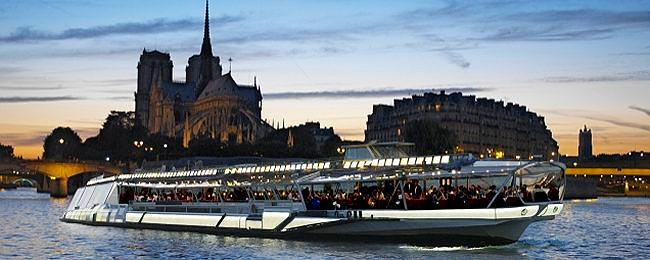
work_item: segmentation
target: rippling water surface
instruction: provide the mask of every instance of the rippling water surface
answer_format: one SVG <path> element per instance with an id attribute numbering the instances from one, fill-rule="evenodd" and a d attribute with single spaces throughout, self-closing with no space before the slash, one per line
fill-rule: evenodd
<path id="1" fill-rule="evenodd" d="M 436 257 L 457 259 L 480 258 L 585 258 L 593 256 L 650 259 L 650 198 L 601 198 L 595 201 L 567 202 L 561 215 L 554 220 L 534 223 L 527 229 L 519 242 L 505 246 L 478 248 L 419 247 L 397 244 L 393 245 L 366 243 L 305 242 L 270 239 L 224 237 L 203 234 L 88 226 L 60 222 L 58 219 L 67 205 L 68 199 L 50 199 L 47 194 L 38 194 L 32 189 L 13 190 L 0 191 L 0 259 L 15 258 L 122 258 L 143 257 L 206 258 L 271 258 L 276 259 L 299 258 L 317 259 L 348 258 L 370 259 L 381 258 L 407 258 L 425 259 Z"/>

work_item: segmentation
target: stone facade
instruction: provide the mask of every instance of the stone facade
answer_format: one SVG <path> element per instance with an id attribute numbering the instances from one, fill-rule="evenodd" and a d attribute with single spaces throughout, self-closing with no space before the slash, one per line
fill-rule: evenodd
<path id="1" fill-rule="evenodd" d="M 485 157 L 502 157 L 515 158 L 519 156 L 523 159 L 534 156 L 549 159 L 558 152 L 558 145 L 545 125 L 544 118 L 527 110 L 525 106 L 500 101 L 472 96 L 465 96 L 458 92 L 449 94 L 443 91 L 439 94 L 427 93 L 421 96 L 417 95 L 399 100 L 394 100 L 394 105 L 374 105 L 372 114 L 368 115 L 365 141 L 379 141 L 383 142 L 394 141 L 405 141 L 402 133 L 409 122 L 421 119 L 431 119 L 442 127 L 451 131 L 458 137 L 458 143 L 457 152 L 466 152 Z"/>
<path id="2" fill-rule="evenodd" d="M 183 146 L 187 147 L 190 141 L 199 136 L 207 136 L 227 143 L 251 143 L 263 137 L 272 127 L 261 119 L 262 99 L 260 88 L 255 82 L 251 85 L 240 85 L 235 82 L 230 73 L 222 74 L 222 69 L 219 57 L 212 54 L 212 48 L 210 40 L 208 6 L 206 1 L 204 33 L 200 54 L 190 57 L 186 69 L 186 82 L 174 82 L 172 78 L 173 64 L 168 53 L 163 53 L 155 50 L 151 51 L 143 50 L 138 65 L 138 75 L 137 90 L 135 94 L 136 106 L 136 122 L 147 129 L 150 134 L 159 134 L 183 139 Z"/>

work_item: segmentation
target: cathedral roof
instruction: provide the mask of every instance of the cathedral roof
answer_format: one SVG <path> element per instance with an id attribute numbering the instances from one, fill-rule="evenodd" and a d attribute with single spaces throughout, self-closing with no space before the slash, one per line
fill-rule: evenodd
<path id="1" fill-rule="evenodd" d="M 194 87 L 185 83 L 167 82 L 162 85 L 164 97 L 165 99 L 175 101 L 178 96 L 181 102 L 194 102 Z"/>
<path id="2" fill-rule="evenodd" d="M 217 96 L 226 96 L 231 95 L 229 96 L 237 95 L 239 87 L 229 73 L 209 82 L 200 94 L 197 100 L 200 100 Z"/>
<path id="3" fill-rule="evenodd" d="M 202 92 L 196 100 L 200 100 L 212 97 L 221 96 L 238 96 L 242 98 L 248 102 L 255 104 L 262 99 L 261 94 L 259 90 L 256 86 L 244 85 L 239 85 L 235 82 L 230 73 L 227 73 L 217 79 L 210 81 Z"/>

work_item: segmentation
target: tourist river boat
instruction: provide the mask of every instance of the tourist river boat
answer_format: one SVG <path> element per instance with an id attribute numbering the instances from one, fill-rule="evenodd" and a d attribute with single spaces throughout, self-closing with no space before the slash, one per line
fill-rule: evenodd
<path id="1" fill-rule="evenodd" d="M 400 243 L 431 246 L 480 246 L 508 244 L 517 241 L 529 224 L 535 221 L 554 219 L 563 209 L 562 199 L 565 185 L 565 165 L 551 161 L 529 161 L 475 160 L 471 154 L 424 156 L 408 156 L 404 151 L 404 144 L 366 144 L 346 147 L 345 158 L 336 160 L 300 161 L 281 163 L 235 165 L 184 170 L 137 171 L 129 174 L 94 178 L 76 192 L 61 219 L 66 222 L 118 227 L 202 232 L 223 235 L 251 236 L 307 240 L 324 239 Z"/>

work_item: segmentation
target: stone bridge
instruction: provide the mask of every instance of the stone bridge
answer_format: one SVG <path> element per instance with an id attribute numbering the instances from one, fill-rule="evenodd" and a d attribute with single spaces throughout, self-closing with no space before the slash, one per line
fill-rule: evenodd
<path id="1" fill-rule="evenodd" d="M 19 181 L 37 183 L 36 187 L 39 191 L 48 192 L 54 197 L 66 197 L 68 194 L 68 186 L 70 178 L 84 174 L 101 174 L 114 175 L 122 173 L 129 169 L 109 164 L 96 162 L 65 162 L 43 161 L 11 161 L 7 162 L 0 162 L 0 181 L 6 184 L 15 183 Z M 82 180 L 83 183 L 78 183 L 77 187 L 86 183 Z"/>

